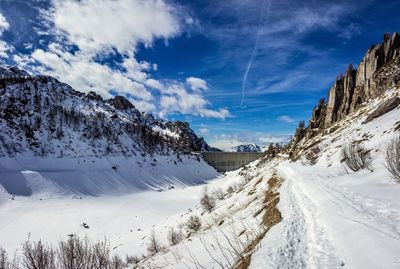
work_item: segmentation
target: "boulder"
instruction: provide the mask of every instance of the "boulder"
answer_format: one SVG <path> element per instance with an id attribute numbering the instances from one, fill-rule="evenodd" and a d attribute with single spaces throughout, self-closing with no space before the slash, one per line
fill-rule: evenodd
<path id="1" fill-rule="evenodd" d="M 129 100 L 122 96 L 115 96 L 114 98 L 110 100 L 111 104 L 117 109 L 121 110 L 125 110 L 134 108 L 134 106 Z"/>
<path id="2" fill-rule="evenodd" d="M 400 98 L 396 96 L 386 101 L 381 105 L 367 117 L 364 123 L 367 123 L 373 120 L 374 119 L 379 117 L 391 111 L 400 105 Z"/>

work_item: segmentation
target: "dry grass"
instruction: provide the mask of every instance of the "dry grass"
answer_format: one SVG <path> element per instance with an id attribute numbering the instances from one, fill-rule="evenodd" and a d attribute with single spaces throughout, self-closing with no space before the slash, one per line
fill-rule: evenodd
<path id="1" fill-rule="evenodd" d="M 235 269 L 247 269 L 249 266 L 251 261 L 251 257 L 254 252 L 256 248 L 269 230 L 275 225 L 282 221 L 281 213 L 277 207 L 280 200 L 278 188 L 282 185 L 283 180 L 275 174 L 268 180 L 268 189 L 265 193 L 265 197 L 263 203 L 263 207 L 258 211 L 254 215 L 254 217 L 258 216 L 261 212 L 266 211 L 262 217 L 261 223 L 264 227 L 262 231 L 250 242 L 247 245 L 244 249 L 240 259 L 238 261 L 233 267 Z"/>

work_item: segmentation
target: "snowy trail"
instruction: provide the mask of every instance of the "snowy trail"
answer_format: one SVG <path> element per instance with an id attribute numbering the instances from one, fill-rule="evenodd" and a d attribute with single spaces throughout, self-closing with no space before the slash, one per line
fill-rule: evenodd
<path id="1" fill-rule="evenodd" d="M 279 248 L 273 247 L 269 250 L 271 258 L 276 261 L 268 267 L 291 268 L 338 268 L 342 267 L 351 268 L 400 268 L 400 209 L 398 205 L 380 197 L 375 197 L 369 192 L 341 184 L 343 180 L 348 179 L 351 175 L 347 175 L 332 177 L 322 173 L 318 173 L 318 169 L 314 169 L 295 164 L 283 163 L 278 170 L 286 183 L 281 191 L 282 197 L 282 202 L 280 206 L 284 219 L 284 224 L 278 227 L 280 234 L 284 233 L 285 237 Z M 365 174 L 366 179 L 371 175 Z M 277 236 L 273 234 L 269 237 Z"/>

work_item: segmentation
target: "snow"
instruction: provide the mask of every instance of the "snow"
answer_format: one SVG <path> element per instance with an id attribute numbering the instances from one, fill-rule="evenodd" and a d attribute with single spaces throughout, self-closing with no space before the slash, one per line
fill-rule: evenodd
<path id="1" fill-rule="evenodd" d="M 109 238 L 113 251 L 121 255 L 147 255 L 146 244 L 153 229 L 159 241 L 166 247 L 165 251 L 146 258 L 139 264 L 143 268 L 183 268 L 192 267 L 205 268 L 232 267 L 238 260 L 237 254 L 242 252 L 258 237 L 266 233 L 252 248 L 249 268 L 400 268 L 400 184 L 394 183 L 386 169 L 384 155 L 387 144 L 399 134 L 395 130 L 400 114 L 399 107 L 368 123 L 363 123 L 367 115 L 373 111 L 383 102 L 397 93 L 399 89 L 394 89 L 381 98 L 372 101 L 365 107 L 352 114 L 334 126 L 336 130 L 319 134 L 307 143 L 319 146 L 318 161 L 312 166 L 304 155 L 300 160 L 293 162 L 283 155 L 268 161 L 258 160 L 250 164 L 246 168 L 220 175 L 203 161 L 191 155 L 181 156 L 182 162 L 175 156 L 160 155 L 132 158 L 119 157 L 43 158 L 19 155 L 15 158 L 0 158 L 0 244 L 12 254 L 29 235 L 34 240 L 41 239 L 52 244 L 72 233 L 96 239 Z M 350 171 L 341 160 L 341 147 L 356 140 L 365 148 L 370 149 L 373 162 L 373 170 Z M 279 202 L 277 206 L 282 215 L 282 221 L 272 227 L 263 226 L 260 212 L 265 211 L 265 199 L 269 189 L 268 181 L 275 173 L 284 181 L 279 190 Z M 174 246 L 168 246 L 167 237 L 168 230 L 172 227 L 189 234 L 185 227 L 188 217 L 194 215 L 200 217 L 202 228 Z M 207 213 L 198 205 L 204 187 L 208 187 L 210 193 L 221 188 L 225 198 L 216 201 L 216 208 Z M 85 229 L 82 223 L 87 223 L 91 228 Z M 233 186 L 234 190 L 228 194 L 228 189 Z"/>
<path id="2" fill-rule="evenodd" d="M 169 136 L 175 138 L 179 138 L 179 134 L 176 133 L 171 131 L 172 130 L 160 128 L 159 126 L 155 126 L 151 129 L 155 132 L 158 132 L 165 136 Z"/>
<path id="3" fill-rule="evenodd" d="M 201 159 L 191 155 L 180 155 L 181 161 L 174 155 L 169 156 L 159 155 L 131 158 L 118 157 L 66 158 L 40 158 L 26 155 L 15 158 L 0 158 L 0 184 L 10 193 L 20 195 L 40 194 L 44 192 L 91 195 L 96 196 L 104 194 L 125 194 L 139 191 L 165 189 L 171 186 L 186 186 L 199 184 L 216 177 L 218 173 Z"/>
<path id="4" fill-rule="evenodd" d="M 79 196 L 68 196 L 50 197 L 42 196 L 28 197 L 18 196 L 13 200 L 9 199 L 0 205 L 0 244 L 11 253 L 21 248 L 21 243 L 29 237 L 33 240 L 41 240 L 54 244 L 61 238 L 66 239 L 68 234 L 86 235 L 90 238 L 102 240 L 107 237 L 114 251 L 122 255 L 146 252 L 146 241 L 142 238 L 149 235 L 153 225 L 157 230 L 161 223 L 174 225 L 181 214 L 198 204 L 202 186 L 193 187 L 182 188 L 161 192 L 144 192 L 119 196 L 109 195 L 99 197 Z M 81 226 L 86 222 L 90 228 L 86 229 Z"/>
<path id="5" fill-rule="evenodd" d="M 284 221 L 271 229 L 261 243 L 261 249 L 254 254 L 250 268 L 337 268 L 343 266 L 347 268 L 400 268 L 400 185 L 393 182 L 384 164 L 384 151 L 388 142 L 399 134 L 392 131 L 400 113 L 398 108 L 367 124 L 362 124 L 365 118 L 362 114 L 351 115 L 357 119 L 342 130 L 324 138 L 322 143 L 323 151 L 317 164 L 312 166 L 300 162 L 292 163 L 288 161 L 281 162 L 277 168 L 278 173 L 286 180 L 281 190 L 281 201 L 279 205 Z M 338 145 L 343 145 L 355 139 L 360 139 L 369 133 L 369 138 L 362 143 L 367 149 L 372 149 L 374 171 L 363 170 L 353 173 L 340 162 L 339 149 Z M 383 100 L 376 100 L 367 108 L 371 111 Z M 337 137 L 336 141 L 332 137 Z"/>

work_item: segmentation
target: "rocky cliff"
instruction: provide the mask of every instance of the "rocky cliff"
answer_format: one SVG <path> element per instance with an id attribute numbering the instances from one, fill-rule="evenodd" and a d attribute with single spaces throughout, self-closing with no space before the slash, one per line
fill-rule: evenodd
<path id="1" fill-rule="evenodd" d="M 355 70 L 351 64 L 348 68 L 345 74 L 338 76 L 334 84 L 330 89 L 328 95 L 328 100 L 321 99 L 312 112 L 312 116 L 307 127 L 301 126 L 297 129 L 296 133 L 293 139 L 294 144 L 300 141 L 305 137 L 309 138 L 329 127 L 336 122 L 365 105 L 372 99 L 378 97 L 386 90 L 400 84 L 400 38 L 398 33 L 394 33 L 391 37 L 387 32 L 384 36 L 383 43 L 371 46 L 356 69 Z"/>

